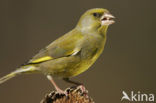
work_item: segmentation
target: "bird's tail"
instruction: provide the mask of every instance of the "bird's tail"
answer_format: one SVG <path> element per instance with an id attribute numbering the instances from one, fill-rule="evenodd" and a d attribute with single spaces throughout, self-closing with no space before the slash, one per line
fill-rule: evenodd
<path id="1" fill-rule="evenodd" d="M 27 73 L 29 73 L 37 71 L 36 67 L 31 65 L 27 65 L 29 66 L 23 66 L 12 72 L 5 76 L 1 78 L 0 79 L 0 84 L 1 84 L 10 79 L 20 74 Z"/>

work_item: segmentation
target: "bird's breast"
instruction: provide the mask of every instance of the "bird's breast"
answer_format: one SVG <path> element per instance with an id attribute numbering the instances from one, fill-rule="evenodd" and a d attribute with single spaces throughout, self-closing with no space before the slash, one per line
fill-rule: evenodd
<path id="1" fill-rule="evenodd" d="M 81 62 L 79 64 L 78 68 L 76 68 L 73 70 L 73 74 L 75 74 L 72 76 L 75 76 L 85 71 L 95 62 L 102 52 L 104 48 L 105 43 L 105 39 L 101 39 L 100 37 L 100 39 L 94 38 L 87 38 L 85 42 L 84 42 L 81 50 L 79 54 L 80 58 L 81 58 Z"/>
<path id="2" fill-rule="evenodd" d="M 85 39 L 83 44 L 82 47 L 81 52 L 81 56 L 83 59 L 90 60 L 94 58 L 99 56 L 102 52 L 104 48 L 105 42 L 105 38 L 103 38 L 100 36 L 87 36 L 89 37 Z"/>

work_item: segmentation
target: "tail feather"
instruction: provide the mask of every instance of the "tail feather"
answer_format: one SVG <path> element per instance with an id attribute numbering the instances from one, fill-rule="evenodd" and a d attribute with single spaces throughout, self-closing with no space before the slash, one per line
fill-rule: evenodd
<path id="1" fill-rule="evenodd" d="M 1 78 L 0 79 L 0 84 L 1 84 L 10 79 L 22 73 L 27 73 L 36 71 L 36 67 L 34 66 L 24 66 L 16 70 L 5 76 Z"/>
<path id="2" fill-rule="evenodd" d="M 13 72 L 1 78 L 0 79 L 0 84 L 1 84 L 10 79 L 16 76 L 17 75 Z"/>

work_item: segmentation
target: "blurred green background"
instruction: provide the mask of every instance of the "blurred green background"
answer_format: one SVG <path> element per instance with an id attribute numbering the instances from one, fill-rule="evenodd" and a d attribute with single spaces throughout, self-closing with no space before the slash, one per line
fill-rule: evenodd
<path id="1" fill-rule="evenodd" d="M 74 78 L 73 79 L 84 83 L 86 87 L 89 91 L 89 95 L 98 103 L 121 103 L 122 91 L 125 90 L 126 92 L 135 91 L 135 92 L 139 91 L 142 93 L 156 93 L 156 83 L 155 81 L 156 75 L 156 11 L 155 0 L 76 0 L 71 0 L 10 0 L 0 0 L 1 7 L 0 20 L 1 31 L 0 29 L 0 77 L 14 70 L 19 66 L 30 58 L 41 49 L 59 37 L 73 28 L 76 24 L 79 19 L 80 15 L 90 8 L 107 8 L 116 18 L 116 23 L 109 27 L 108 34 L 107 43 L 104 51 L 100 58 L 96 62 L 88 71 Z M 48 93 L 54 89 L 50 82 L 41 74 L 31 74 L 29 75 L 22 75 L 12 79 L 4 84 L 0 85 L 0 103 L 39 103 L 46 93 Z M 56 79 L 56 81 L 60 87 L 64 89 L 70 85 L 61 80 Z"/>

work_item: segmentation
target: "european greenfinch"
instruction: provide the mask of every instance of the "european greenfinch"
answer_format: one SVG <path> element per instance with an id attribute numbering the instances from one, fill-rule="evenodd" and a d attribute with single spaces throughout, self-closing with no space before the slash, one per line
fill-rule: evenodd
<path id="1" fill-rule="evenodd" d="M 0 84 L 20 74 L 29 73 L 42 73 L 47 76 L 47 78 L 51 81 L 55 88 L 58 92 L 62 92 L 62 90 L 57 86 L 52 77 L 54 76 L 59 77 L 68 82 L 73 83 L 79 85 L 80 83 L 72 81 L 69 78 L 76 76 L 85 71 L 95 62 L 100 55 L 104 49 L 105 44 L 106 40 L 106 33 L 109 25 L 114 23 L 114 16 L 110 14 L 108 10 L 100 8 L 94 8 L 96 9 L 91 9 L 85 12 L 80 18 L 80 19 L 74 29 L 73 29 L 61 37 L 57 39 L 43 49 L 25 64 L 21 66 L 16 70 L 5 76 L 1 78 L 0 79 Z"/>

